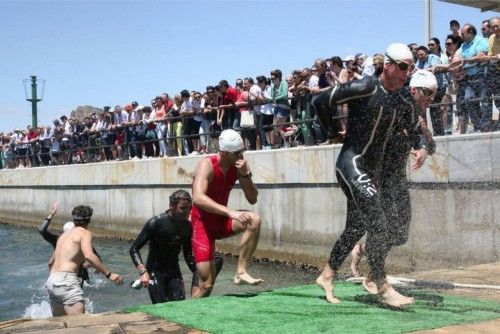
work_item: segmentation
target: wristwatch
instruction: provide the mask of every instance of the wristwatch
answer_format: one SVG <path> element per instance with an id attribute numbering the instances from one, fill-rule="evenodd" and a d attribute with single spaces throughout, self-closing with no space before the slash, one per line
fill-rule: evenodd
<path id="1" fill-rule="evenodd" d="M 253 175 L 251 171 L 248 172 L 248 173 L 244 175 L 239 175 L 243 178 L 251 178 Z"/>

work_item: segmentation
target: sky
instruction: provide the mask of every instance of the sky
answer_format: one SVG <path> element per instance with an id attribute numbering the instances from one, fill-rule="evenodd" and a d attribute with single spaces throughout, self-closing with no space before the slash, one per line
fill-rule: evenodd
<path id="1" fill-rule="evenodd" d="M 249 76 L 268 75 L 272 69 L 279 68 L 285 75 L 296 69 L 311 66 L 317 57 L 328 58 L 335 55 L 342 57 L 360 52 L 370 55 L 382 51 L 393 42 L 426 44 L 424 24 L 424 0 L 278 1 L 0 1 L 2 24 L 0 31 L 0 130 L 5 132 L 31 124 L 31 103 L 26 100 L 23 80 L 33 75 L 45 80 L 43 101 L 38 103 L 38 124 L 50 124 L 53 119 L 70 114 L 78 105 L 90 105 L 96 107 L 123 105 L 135 100 L 146 106 L 154 96 L 166 92 L 173 96 L 183 89 L 203 91 L 207 85 L 215 85 L 223 78 L 234 84 L 235 79 Z M 499 14 L 433 0 L 433 35 L 439 38 L 443 46 L 445 37 L 449 32 L 449 21 L 456 18 L 461 24 L 472 23 L 480 30 L 481 21 Z"/>

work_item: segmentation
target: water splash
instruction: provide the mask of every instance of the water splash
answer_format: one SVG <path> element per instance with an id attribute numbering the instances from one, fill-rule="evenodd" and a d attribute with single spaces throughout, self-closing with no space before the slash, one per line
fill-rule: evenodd
<path id="1" fill-rule="evenodd" d="M 38 299 L 37 296 L 33 296 L 31 304 L 25 309 L 23 316 L 24 318 L 39 319 L 49 318 L 52 317 L 52 313 L 50 304 L 48 300 L 42 300 L 39 302 L 35 301 Z M 87 314 L 92 314 L 94 309 L 94 305 L 92 300 L 90 300 L 90 297 L 85 297 L 85 309 Z"/>
<path id="2" fill-rule="evenodd" d="M 33 303 L 28 306 L 25 310 L 23 316 L 23 317 L 27 318 L 36 319 L 40 319 L 52 317 L 51 309 L 50 305 L 48 301 L 44 300 L 39 303 Z"/>

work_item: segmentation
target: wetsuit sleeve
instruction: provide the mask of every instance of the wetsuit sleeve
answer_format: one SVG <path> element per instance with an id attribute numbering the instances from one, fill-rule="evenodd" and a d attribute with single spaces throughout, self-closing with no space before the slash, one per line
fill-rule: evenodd
<path id="1" fill-rule="evenodd" d="M 143 263 L 140 253 L 140 249 L 148 242 L 153 232 L 153 218 L 147 222 L 138 236 L 134 241 L 129 251 L 131 257 L 133 262 L 136 267 Z"/>
<path id="2" fill-rule="evenodd" d="M 183 255 L 186 263 L 192 273 L 196 273 L 196 266 L 194 256 L 192 249 L 192 230 L 190 230 L 190 231 L 186 236 L 183 241 L 182 247 L 183 249 Z M 189 226 L 191 226 L 191 224 L 189 221 Z"/>
<path id="3" fill-rule="evenodd" d="M 49 243 L 55 248 L 59 236 L 53 234 L 48 231 L 48 227 L 50 223 L 50 219 L 44 219 L 44 220 L 41 224 L 38 229 L 38 231 L 44 239 L 45 240 Z"/>
<path id="4" fill-rule="evenodd" d="M 357 80 L 335 86 L 323 92 L 314 99 L 312 103 L 312 107 L 329 138 L 335 138 L 340 130 L 340 121 L 338 118 L 337 105 L 351 102 L 357 99 L 364 98 L 373 95 L 377 91 L 376 78 L 368 76 L 360 80 Z"/>

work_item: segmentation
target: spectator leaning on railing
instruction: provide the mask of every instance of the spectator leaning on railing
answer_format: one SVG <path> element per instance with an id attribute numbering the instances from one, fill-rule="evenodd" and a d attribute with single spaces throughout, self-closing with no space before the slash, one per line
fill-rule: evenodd
<path id="1" fill-rule="evenodd" d="M 486 67 L 482 61 L 488 50 L 488 44 L 486 39 L 477 35 L 477 29 L 471 24 L 465 24 L 462 29 L 462 38 L 464 42 L 457 52 L 461 59 L 455 60 L 454 63 L 458 63 L 463 66 L 466 75 L 464 79 L 460 82 L 457 94 L 457 103 L 464 103 L 464 115 L 459 117 L 459 126 L 463 134 L 465 131 L 465 123 L 468 116 L 474 126 L 474 131 L 490 132 L 492 119 L 492 105 L 491 100 L 485 99 L 487 90 L 486 89 L 485 71 Z M 476 98 L 484 99 L 481 102 L 477 101 L 469 101 Z M 469 90 L 472 94 L 466 94 Z"/>

